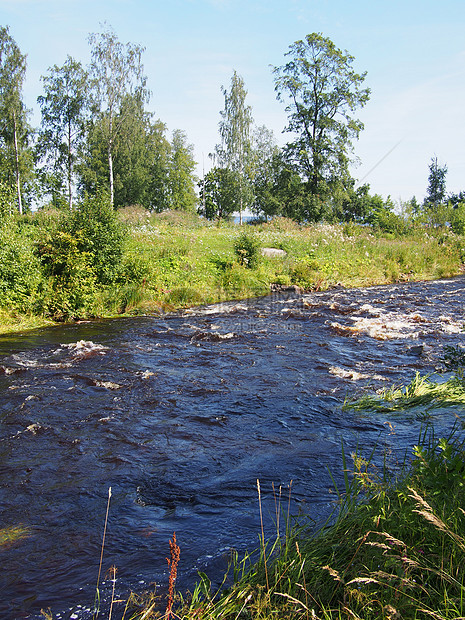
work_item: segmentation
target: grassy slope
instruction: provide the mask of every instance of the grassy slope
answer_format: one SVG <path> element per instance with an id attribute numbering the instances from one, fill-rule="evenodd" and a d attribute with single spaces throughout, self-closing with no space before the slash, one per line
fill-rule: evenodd
<path id="1" fill-rule="evenodd" d="M 294 284 L 305 290 L 323 290 L 338 284 L 348 287 L 365 286 L 410 280 L 431 279 L 456 275 L 461 271 L 463 239 L 447 231 L 420 229 L 400 238 L 374 233 L 370 228 L 353 225 L 317 225 L 301 227 L 288 220 L 280 219 L 258 226 L 206 225 L 193 216 L 186 221 L 178 215 L 151 215 L 130 212 L 122 215 L 128 230 L 123 265 L 128 265 L 127 283 L 100 288 L 96 292 L 92 310 L 81 316 L 114 316 L 120 314 L 145 314 L 176 310 L 188 306 L 268 294 L 271 284 L 286 285 Z M 286 250 L 285 258 L 262 258 L 252 270 L 240 264 L 234 250 L 234 243 L 244 230 L 255 237 L 261 246 Z M 0 316 L 0 333 L 40 326 L 49 322 L 45 317 L 11 315 L 5 309 Z"/>
<path id="2" fill-rule="evenodd" d="M 286 250 L 285 258 L 262 258 L 253 270 L 237 263 L 233 245 L 243 230 L 236 226 L 189 226 L 173 225 L 155 217 L 131 227 L 126 250 L 132 261 L 145 267 L 143 286 L 133 289 L 123 310 L 134 313 L 176 309 L 192 305 L 267 294 L 272 284 L 288 285 L 295 284 L 306 290 L 323 290 L 338 284 L 349 287 L 389 283 L 397 281 L 431 279 L 456 275 L 461 269 L 460 239 L 452 235 L 432 236 L 423 230 L 413 232 L 409 237 L 393 238 L 373 234 L 371 229 L 362 227 L 318 225 L 302 228 L 285 219 L 255 227 L 246 227 L 246 231 L 254 236 L 262 247 L 271 247 Z"/>

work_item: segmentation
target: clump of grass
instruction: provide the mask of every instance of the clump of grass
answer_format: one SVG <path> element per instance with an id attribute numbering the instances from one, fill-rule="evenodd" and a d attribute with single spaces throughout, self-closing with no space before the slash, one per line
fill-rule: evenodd
<path id="1" fill-rule="evenodd" d="M 390 388 L 380 390 L 374 395 L 368 394 L 356 399 L 346 399 L 343 405 L 343 409 L 350 409 L 383 412 L 393 412 L 421 406 L 435 407 L 454 406 L 465 407 L 465 383 L 462 377 L 456 375 L 444 382 L 431 381 L 428 377 L 417 373 L 408 386 L 394 386 Z"/>
<path id="2" fill-rule="evenodd" d="M 26 538 L 30 537 L 31 533 L 31 529 L 29 527 L 19 524 L 20 525 L 9 526 L 0 528 L 0 548 L 11 545 L 17 542 Z"/>
<path id="3" fill-rule="evenodd" d="M 259 562 L 243 570 L 232 587 L 220 595 L 211 593 L 208 580 L 202 579 L 189 603 L 178 611 L 178 617 L 188 619 L 266 619 L 270 618 L 323 619 L 359 618 L 365 620 L 418 618 L 456 619 L 465 615 L 465 512 L 463 508 L 465 497 L 465 447 L 457 432 L 448 438 L 436 440 L 433 434 L 423 435 L 408 472 L 395 479 L 377 471 L 369 462 L 354 454 L 354 467 L 348 493 L 340 494 L 344 503 L 350 507 L 332 524 L 324 527 L 316 533 L 303 525 L 277 540 L 267 554 L 267 564 L 263 562 L 264 548 Z"/>

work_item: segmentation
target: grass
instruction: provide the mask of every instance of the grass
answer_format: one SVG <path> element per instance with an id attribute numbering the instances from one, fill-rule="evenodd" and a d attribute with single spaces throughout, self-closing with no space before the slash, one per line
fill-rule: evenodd
<path id="1" fill-rule="evenodd" d="M 120 216 L 127 229 L 126 242 L 118 282 L 111 285 L 101 285 L 87 293 L 83 282 L 86 303 L 78 317 L 154 314 L 192 306 L 269 294 L 273 285 L 296 285 L 305 290 L 326 290 L 338 284 L 348 287 L 366 286 L 411 280 L 423 280 L 456 275 L 461 272 L 463 257 L 463 238 L 448 230 L 415 228 L 407 235 L 396 238 L 376 232 L 365 226 L 316 224 L 302 227 L 280 217 L 268 223 L 244 227 L 225 223 L 214 225 L 192 215 L 177 213 L 149 214 L 132 209 L 121 211 Z M 0 317 L 0 334 L 48 323 L 38 310 L 37 316 L 13 313 L 5 306 Z M 257 248 L 272 247 L 285 250 L 285 257 L 257 256 L 257 261 L 245 261 L 237 249 L 245 230 Z M 29 237 L 22 240 L 30 244 L 41 227 L 30 225 L 27 230 Z"/>
<path id="2" fill-rule="evenodd" d="M 186 619 L 250 619 L 293 618 L 298 619 L 319 618 L 323 619 L 358 618 L 365 620 L 418 618 L 457 619 L 465 615 L 465 450 L 460 430 L 446 439 L 435 440 L 433 433 L 423 435 L 407 471 L 394 479 L 386 470 L 379 472 L 371 462 L 354 453 L 348 488 L 340 492 L 341 505 L 337 521 L 315 532 L 302 524 L 267 545 L 262 543 L 260 559 L 251 565 L 246 560 L 236 564 L 236 581 L 230 589 L 220 594 L 211 593 L 207 579 L 203 576 L 189 601 L 182 601 L 176 617 Z"/>
<path id="3" fill-rule="evenodd" d="M 29 537 L 31 534 L 31 529 L 28 527 L 21 524 L 17 525 L 0 528 L 0 551 L 3 547 L 11 545 L 17 542 Z"/>
<path id="4" fill-rule="evenodd" d="M 30 314 L 22 314 L 15 312 L 10 312 L 0 309 L 0 334 L 17 333 L 24 331 L 45 327 L 54 323 L 52 320 L 44 317 Z"/>
<path id="5" fill-rule="evenodd" d="M 463 377 L 455 375 L 443 382 L 431 381 L 429 377 L 423 377 L 418 372 L 408 386 L 394 386 L 388 389 L 379 390 L 376 395 L 365 395 L 357 399 L 346 399 L 343 405 L 343 409 L 351 409 L 382 412 L 393 412 L 415 407 L 429 407 L 427 408 L 450 406 L 465 408 L 465 382 Z"/>

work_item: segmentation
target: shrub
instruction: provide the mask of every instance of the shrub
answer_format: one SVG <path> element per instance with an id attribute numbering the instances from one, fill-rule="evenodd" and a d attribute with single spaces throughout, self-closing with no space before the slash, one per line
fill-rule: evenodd
<path id="1" fill-rule="evenodd" d="M 39 261 L 35 255 L 33 245 L 28 238 L 20 234 L 16 226 L 4 226 L 0 230 L 0 306 L 6 309 L 22 312 L 28 312 L 36 310 L 44 283 Z"/>
<path id="2" fill-rule="evenodd" d="M 57 222 L 56 227 L 43 231 L 43 236 L 36 244 L 36 253 L 42 264 L 45 275 L 50 278 L 47 296 L 44 305 L 44 311 L 56 319 L 67 319 L 92 314 L 96 296 L 98 284 L 111 284 L 122 274 L 122 267 L 127 268 L 131 276 L 138 277 L 139 269 L 134 265 L 122 265 L 123 241 L 123 229 L 107 198 L 100 194 L 95 197 L 86 197 L 73 212 Z"/>
<path id="3" fill-rule="evenodd" d="M 252 269 L 258 265 L 260 258 L 260 253 L 261 245 L 259 240 L 254 234 L 243 232 L 234 243 L 234 250 L 238 258 L 238 263 Z"/>
<path id="4" fill-rule="evenodd" d="M 460 203 L 456 209 L 451 210 L 450 223 L 452 230 L 455 234 L 461 235 L 465 235 L 465 203 Z"/>
<path id="5" fill-rule="evenodd" d="M 4 183 L 0 181 L 0 221 L 10 217 L 14 213 L 15 209 L 15 199 L 13 190 L 8 186 Z"/>
<path id="6" fill-rule="evenodd" d="M 116 279 L 123 252 L 124 229 L 118 221 L 117 216 L 111 205 L 109 198 L 102 192 L 93 197 L 86 196 L 71 215 L 66 224 L 66 230 L 76 238 L 78 251 L 88 254 L 90 262 L 95 271 L 98 282 L 106 284 L 110 283 Z"/>
<path id="7" fill-rule="evenodd" d="M 90 253 L 81 251 L 79 246 L 84 242 L 79 235 L 74 236 L 68 232 L 60 230 L 55 233 L 51 233 L 37 244 L 37 253 L 41 260 L 45 275 L 49 277 L 48 290 L 43 309 L 45 313 L 57 320 L 64 320 L 90 314 L 95 296 L 97 280 Z"/>

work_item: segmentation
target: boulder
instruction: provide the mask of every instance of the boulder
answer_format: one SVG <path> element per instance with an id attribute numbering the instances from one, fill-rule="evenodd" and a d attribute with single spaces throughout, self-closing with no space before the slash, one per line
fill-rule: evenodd
<path id="1" fill-rule="evenodd" d="M 266 247 L 261 249 L 261 252 L 263 256 L 270 257 L 278 257 L 282 258 L 286 256 L 287 256 L 287 252 L 281 249 L 275 248 L 270 248 Z"/>

